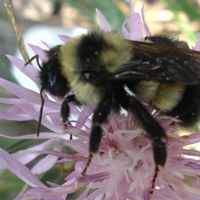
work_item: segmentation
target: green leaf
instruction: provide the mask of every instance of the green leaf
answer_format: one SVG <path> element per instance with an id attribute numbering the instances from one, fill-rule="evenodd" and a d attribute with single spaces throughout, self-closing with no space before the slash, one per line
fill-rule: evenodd
<path id="1" fill-rule="evenodd" d="M 7 170 L 1 170 L 0 173 L 0 199 L 5 200 L 14 199 L 19 193 L 25 184 L 24 183 L 24 182 L 14 175 L 14 174 Z"/>
<path id="2" fill-rule="evenodd" d="M 191 21 L 200 21 L 200 17 L 199 6 L 193 2 L 192 1 L 184 0 L 179 1 L 169 0 L 159 0 L 164 3 L 166 7 L 167 7 L 173 12 L 175 19 L 175 20 L 183 33 L 187 34 L 190 39 L 194 42 L 196 42 L 197 38 L 197 34 L 194 31 L 192 25 L 189 24 L 182 21 L 181 14 L 182 13 L 184 12 L 188 17 Z"/>

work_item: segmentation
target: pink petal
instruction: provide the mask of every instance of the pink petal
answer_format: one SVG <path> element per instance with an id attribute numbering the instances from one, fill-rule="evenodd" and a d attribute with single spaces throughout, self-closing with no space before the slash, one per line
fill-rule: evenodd
<path id="1" fill-rule="evenodd" d="M 122 25 L 122 32 L 124 36 L 124 38 L 128 39 L 129 37 L 129 33 L 125 27 L 125 24 L 129 22 L 129 20 L 125 20 Z"/>
<path id="2" fill-rule="evenodd" d="M 39 55 L 39 59 L 43 60 L 41 61 L 44 62 L 48 60 L 46 59 L 48 59 L 44 49 L 43 49 L 40 47 L 32 44 L 28 44 L 29 46 L 33 51 L 36 55 Z"/>
<path id="3" fill-rule="evenodd" d="M 56 156 L 51 155 L 47 155 L 46 157 L 41 160 L 33 167 L 31 171 L 32 171 L 33 174 L 42 174 L 42 173 L 47 171 L 53 167 L 56 163 L 58 159 L 58 157 Z M 57 144 L 56 147 L 55 146 L 54 150 L 61 151 L 61 147 L 59 143 L 57 141 L 58 146 Z"/>
<path id="4" fill-rule="evenodd" d="M 70 134 L 82 136 L 89 137 L 90 135 L 90 133 L 86 132 L 86 131 L 73 128 L 72 129 L 68 129 L 63 131 L 63 134 Z"/>
<path id="5" fill-rule="evenodd" d="M 10 139 L 24 140 L 25 139 L 49 139 L 54 138 L 55 140 L 58 136 L 59 135 L 55 133 L 51 133 L 47 132 L 48 133 L 42 132 L 38 137 L 37 134 L 32 134 L 28 135 L 18 136 L 12 137 L 14 136 L 9 136 L 1 134 L 0 133 L 0 137 L 2 137 Z M 62 136 L 63 138 L 65 137 L 63 136 Z"/>
<path id="6" fill-rule="evenodd" d="M 8 112 L 0 109 L 0 118 L 2 119 L 14 121 L 26 121 L 33 120 L 33 118 L 27 114 L 17 114 Z"/>
<path id="7" fill-rule="evenodd" d="M 47 188 L 33 188 L 29 189 L 26 193 L 15 198 L 14 200 L 21 200 L 25 199 L 34 200 L 32 199 L 37 200 L 35 199 L 40 200 L 66 200 L 67 195 L 65 194 L 55 194 L 55 191 Z"/>
<path id="8" fill-rule="evenodd" d="M 71 38 L 70 36 L 64 35 L 58 35 L 58 36 L 61 40 L 62 41 L 65 43 L 69 41 Z"/>
<path id="9" fill-rule="evenodd" d="M 76 178 L 80 175 L 80 172 L 74 171 L 66 177 L 65 180 L 68 181 L 72 180 Z"/>
<path id="10" fill-rule="evenodd" d="M 46 186 L 41 183 L 26 167 L 12 156 L 6 152 L 2 149 L 0 147 L 0 159 L 1 165 L 3 165 L 16 175 L 18 177 L 26 183 L 32 187 L 40 187 L 45 188 Z"/>
<path id="11" fill-rule="evenodd" d="M 12 99 L 13 100 L 12 104 L 10 101 L 11 99 L 11 98 L 0 98 L 0 101 L 1 103 L 10 104 L 6 102 L 10 102 L 11 103 L 11 106 L 13 104 L 13 106 L 12 106 L 11 107 L 7 109 L 8 112 L 13 113 L 24 114 L 24 111 L 21 109 L 16 105 L 14 105 L 15 101 L 20 101 L 18 100 L 24 101 L 21 99 Z"/>
<path id="12" fill-rule="evenodd" d="M 0 96 L 0 103 L 8 104 L 13 105 L 12 107 L 7 110 L 8 111 L 14 113 L 23 114 L 24 112 L 20 109 L 18 105 L 19 105 L 23 106 L 24 102 L 27 102 L 22 99 L 12 98 L 1 98 Z M 44 97 L 45 101 L 45 105 L 44 112 L 50 113 L 49 112 L 50 109 L 52 113 L 59 113 L 60 109 L 60 103 L 58 102 L 52 101 Z M 32 99 L 34 103 L 31 103 L 31 101 L 29 101 L 30 103 L 34 108 L 39 110 L 40 108 L 40 104 L 42 103 L 34 104 L 38 102 L 36 102 L 36 97 L 34 100 L 32 97 Z M 27 96 L 22 96 L 21 93 L 17 93 L 17 91 L 15 91 L 16 93 L 14 94 L 17 94 L 26 99 L 26 97 Z M 37 96 L 40 94 L 36 93 L 32 93 L 32 94 Z M 17 86 L 19 85 L 13 85 L 18 89 L 20 89 L 20 87 L 18 88 Z M 33 90 L 25 90 L 24 92 L 29 91 L 33 92 L 31 91 Z M 8 82 L 8 84 L 11 83 L 11 86 L 13 86 L 12 83 L 10 82 Z M 29 99 L 29 98 L 27 99 L 28 101 Z M 21 88 L 23 89 L 23 87 Z M 23 95 L 23 91 L 22 92 Z M 3 84 L 2 85 L 3 87 Z"/>
<path id="13" fill-rule="evenodd" d="M 39 83 L 38 76 L 39 71 L 36 68 L 29 64 L 30 65 L 25 66 L 25 62 L 22 60 L 10 55 L 6 55 L 6 56 L 13 64 L 14 65 L 22 72 L 33 81 L 36 83 Z"/>
<path id="14" fill-rule="evenodd" d="M 46 49 L 51 49 L 51 46 L 47 43 L 44 41 L 40 41 L 48 48 Z"/>
<path id="15" fill-rule="evenodd" d="M 69 103 L 70 110 L 70 114 L 75 116 L 76 119 L 80 114 L 80 111 L 75 107 L 73 103 Z"/>
<path id="16" fill-rule="evenodd" d="M 200 164 L 198 164 L 193 162 L 189 162 L 185 165 L 190 167 L 191 167 L 191 168 L 200 170 Z"/>
<path id="17" fill-rule="evenodd" d="M 75 127 L 75 128 L 80 129 L 84 126 L 85 123 L 86 126 L 90 125 L 91 127 L 91 120 L 88 120 L 89 116 L 93 113 L 95 107 L 93 106 L 88 106 L 84 107 L 84 108 L 80 114 L 77 120 L 78 124 L 77 122 Z M 88 121 L 86 124 L 87 119 Z"/>
<path id="18" fill-rule="evenodd" d="M 40 97 L 38 93 L 31 90 L 30 90 L 18 85 L 4 79 L 0 78 L 0 85 L 11 93 L 21 98 L 34 103 L 40 104 Z"/>
<path id="19" fill-rule="evenodd" d="M 151 198 L 150 199 L 149 189 L 144 189 L 144 193 L 143 200 L 150 200 Z"/>
<path id="20" fill-rule="evenodd" d="M 76 179 L 81 182 L 91 182 L 95 181 L 104 180 L 108 178 L 110 178 L 111 174 L 110 176 L 110 173 L 106 172 L 101 172 L 103 173 L 99 173 L 90 175 L 82 176 Z"/>
<path id="21" fill-rule="evenodd" d="M 150 36 L 151 36 L 150 30 L 149 29 L 146 23 L 144 15 L 144 3 L 141 10 L 141 11 L 143 22 L 144 29 L 147 37 Z"/>
<path id="22" fill-rule="evenodd" d="M 32 168 L 31 172 L 34 174 L 41 174 L 47 171 L 53 167 L 56 163 L 58 159 L 57 157 L 51 155 L 47 155 L 46 157 L 41 160 Z"/>
<path id="23" fill-rule="evenodd" d="M 131 40 L 140 41 L 142 37 L 142 23 L 141 18 L 139 14 L 140 13 L 135 13 L 133 10 L 133 5 L 132 0 L 130 0 L 131 15 L 131 19 L 130 32 L 128 32 L 126 28 L 125 27 L 125 26 L 130 20 L 125 20 L 122 26 L 122 30 L 123 34 L 126 39 Z"/>
<path id="24" fill-rule="evenodd" d="M 50 113 L 47 112 L 43 115 L 49 115 L 50 118 L 52 122 L 56 127 L 60 127 L 61 129 L 61 123 L 60 114 L 60 110 L 59 112 L 55 112 L 55 113 L 50 112 Z"/>
<path id="25" fill-rule="evenodd" d="M 85 161 L 86 160 L 85 157 L 82 156 L 78 154 L 71 154 L 65 153 L 58 151 L 43 151 L 43 153 L 50 155 L 57 156 L 55 157 L 63 158 L 63 159 L 58 161 L 58 163 L 62 163 L 63 160 L 66 160 L 66 162 L 73 160 Z"/>
<path id="26" fill-rule="evenodd" d="M 20 103 L 16 103 L 16 106 L 13 106 L 6 111 L 0 109 L 0 118 L 8 120 L 21 121 L 27 121 L 35 119 L 29 115 L 25 113 L 27 106 L 24 100 L 19 99 L 18 98 L 19 102 L 21 100 L 21 102 Z M 59 111 L 53 110 L 47 109 L 49 108 L 44 107 L 43 112 L 43 116 L 49 115 L 52 120 L 52 118 L 52 116 L 56 116 L 57 120 L 59 123 L 54 124 L 55 120 L 53 120 L 52 121 L 55 127 L 61 128 L 60 118 L 59 113 Z M 40 105 L 39 107 L 34 105 L 35 104 L 29 104 L 35 109 L 38 111 L 38 119 L 39 117 L 39 111 Z M 9 101 L 11 99 L 7 100 Z M 6 103 L 9 104 L 8 102 Z M 38 120 L 37 118 L 36 120 Z M 19 114 L 16 114 L 17 113 Z"/>
<path id="27" fill-rule="evenodd" d="M 57 164 L 58 163 L 66 163 L 66 162 L 75 160 L 75 157 L 70 157 L 72 158 L 65 158 L 58 160 Z"/>
<path id="28" fill-rule="evenodd" d="M 197 35 L 197 41 L 195 47 L 192 48 L 192 50 L 200 51 L 200 32 L 198 32 Z"/>
<path id="29" fill-rule="evenodd" d="M 84 189 L 86 190 L 75 200 L 82 200 L 86 198 L 88 194 L 89 190 L 89 188 Z"/>
<path id="30" fill-rule="evenodd" d="M 10 92 L 23 99 L 25 99 L 31 102 L 34 102 L 38 104 L 41 104 L 39 98 L 40 100 L 40 98 L 39 94 L 35 92 L 18 85 L 0 78 L 0 85 L 6 89 Z M 38 120 L 38 115 L 39 117 L 38 111 L 28 102 L 24 101 L 22 102 L 18 102 L 17 105 L 28 114 L 36 120 Z M 58 128 L 53 125 L 49 122 L 43 117 L 42 120 L 42 124 L 47 127 L 56 132 L 59 132 L 61 127 Z M 50 99 L 44 98 L 45 100 L 45 106 L 48 106 L 49 103 L 53 105 L 50 106 L 53 110 L 56 106 L 59 111 L 60 109 L 57 103 L 49 100 Z M 54 105 L 54 107 L 51 106 Z"/>
<path id="31" fill-rule="evenodd" d="M 185 135 L 181 137 L 185 139 L 185 140 L 188 144 L 192 144 L 199 143 L 200 141 L 200 132 L 195 132 L 197 133 L 193 133 L 189 135 Z"/>
<path id="32" fill-rule="evenodd" d="M 0 98 L 0 103 L 9 104 L 17 104 L 14 106 L 10 107 L 7 111 L 1 110 L 0 111 L 0 118 L 8 120 L 17 121 L 26 121 L 34 119 L 24 112 L 23 109 L 20 108 L 19 105 L 22 106 L 23 106 L 25 101 L 21 99 L 16 99 L 4 98 Z"/>
<path id="33" fill-rule="evenodd" d="M 102 28 L 105 32 L 110 32 L 111 30 L 106 20 L 105 19 L 102 15 L 100 11 L 96 8 L 96 11 L 98 19 Z"/>
<path id="34" fill-rule="evenodd" d="M 80 153 L 80 154 L 86 156 L 84 155 L 88 155 L 88 147 L 89 149 L 88 144 L 88 142 L 86 144 L 85 141 L 90 141 L 89 140 L 89 138 L 85 139 L 86 138 L 81 138 L 77 140 L 72 140 L 66 141 L 66 145 L 76 151 Z"/>
<path id="35" fill-rule="evenodd" d="M 142 25 L 141 18 L 139 14 L 140 13 L 135 13 L 133 10 L 133 5 L 132 0 L 130 0 L 131 14 L 131 21 L 130 30 L 129 37 L 126 39 L 140 41 L 142 37 Z"/>
<path id="36" fill-rule="evenodd" d="M 46 150 L 52 143 L 54 140 L 55 139 L 52 139 L 48 140 L 40 144 L 30 148 L 23 150 L 22 150 L 19 152 L 13 153 L 12 156 L 23 164 L 25 165 L 33 160 L 41 154 L 39 153 L 29 153 L 23 154 L 23 152 L 36 151 L 37 151 L 37 152 Z"/>
<path id="37" fill-rule="evenodd" d="M 95 199 L 96 200 L 99 196 L 100 198 L 98 199 L 103 199 L 104 193 L 105 195 L 106 187 L 107 186 L 102 186 L 102 187 L 95 191 L 85 198 L 85 200 L 91 200 Z M 107 187 L 109 187 L 108 185 Z M 109 199 L 108 197 L 107 199 Z M 116 199 L 115 197 L 114 199 Z"/>
<path id="38" fill-rule="evenodd" d="M 34 119 L 37 121 L 38 121 L 39 116 L 38 112 L 30 103 L 26 102 L 24 102 L 23 105 L 23 107 L 19 105 L 20 107 L 21 108 Z M 51 130 L 56 131 L 54 132 L 59 132 L 61 131 L 61 127 L 56 127 L 51 123 L 48 121 L 43 117 L 42 116 L 42 120 L 41 124 L 42 124 Z"/>

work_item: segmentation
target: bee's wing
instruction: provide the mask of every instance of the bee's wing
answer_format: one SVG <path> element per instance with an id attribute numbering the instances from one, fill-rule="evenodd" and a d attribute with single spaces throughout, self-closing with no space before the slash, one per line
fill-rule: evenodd
<path id="1" fill-rule="evenodd" d="M 151 80 L 167 82 L 174 82 L 173 78 L 168 75 L 159 65 L 153 65 L 147 62 L 143 62 L 139 60 L 131 62 L 124 64 L 126 65 L 121 66 L 121 68 L 113 73 L 105 74 L 102 80 L 106 82 L 107 81 L 122 81 L 141 80 Z"/>
<path id="2" fill-rule="evenodd" d="M 173 53 L 160 58 L 159 60 L 159 64 L 162 69 L 175 81 L 186 85 L 196 85 L 200 84 L 200 52 L 196 51 L 183 49 L 177 48 L 178 53 L 177 51 L 173 56 Z"/>
<path id="3" fill-rule="evenodd" d="M 193 85 L 200 84 L 200 52 L 181 48 L 162 45 L 149 43 L 139 42 L 132 41 L 131 43 L 133 47 L 133 57 L 131 61 L 123 65 L 117 70 L 113 73 L 106 76 L 104 80 L 111 81 L 119 80 L 124 81 L 129 81 L 134 79 L 149 80 L 161 81 L 168 82 L 176 82 L 181 83 L 187 85 Z"/>

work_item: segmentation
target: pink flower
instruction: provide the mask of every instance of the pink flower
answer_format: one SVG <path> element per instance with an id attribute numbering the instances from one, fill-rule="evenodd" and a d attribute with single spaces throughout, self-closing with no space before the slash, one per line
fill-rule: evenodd
<path id="1" fill-rule="evenodd" d="M 72 193 L 85 186 L 85 190 L 77 200 L 82 200 L 105 199 L 109 200 L 116 199 L 120 200 L 129 199 L 185 199 L 196 200 L 200 198 L 200 181 L 199 177 L 200 171 L 200 162 L 190 156 L 200 156 L 199 150 L 185 150 L 186 146 L 200 142 L 200 133 L 194 133 L 188 136 L 179 136 L 174 133 L 179 127 L 174 124 L 178 119 L 162 115 L 158 112 L 154 112 L 152 108 L 145 104 L 146 107 L 152 115 L 162 126 L 168 134 L 167 150 L 168 154 L 166 165 L 163 167 L 159 167 L 158 177 L 156 181 L 154 193 L 150 196 L 151 183 L 155 170 L 155 166 L 152 149 L 152 142 L 147 136 L 141 126 L 130 113 L 126 113 L 119 115 L 111 114 L 109 123 L 103 126 L 104 134 L 101 146 L 98 153 L 94 155 L 91 163 L 87 171 L 86 176 L 82 176 L 81 173 L 85 167 L 87 161 L 89 145 L 88 144 L 90 135 L 91 123 L 90 117 L 93 112 L 93 107 L 86 106 L 81 112 L 70 103 L 71 114 L 76 118 L 75 124 L 63 132 L 59 114 L 62 101 L 52 96 L 52 100 L 45 98 L 42 124 L 54 132 L 41 133 L 38 138 L 36 134 L 16 137 L 11 137 L 0 134 L 0 136 L 12 139 L 46 139 L 46 141 L 36 146 L 14 153 L 10 155 L 2 149 L 0 149 L 0 169 L 7 168 L 26 183 L 32 187 L 26 193 L 15 198 L 15 200 L 28 199 L 34 199 L 57 200 L 66 199 L 67 195 Z M 9 120 L 24 121 L 33 119 L 38 120 L 38 113 L 41 105 L 40 94 L 0 78 L 0 85 L 18 97 L 13 99 L 7 98 L 0 98 L 0 102 L 12 105 L 7 111 L 0 110 L 0 117 Z M 65 179 L 65 183 L 61 185 L 48 182 L 51 187 L 47 187 L 37 179 L 36 174 L 40 174 L 47 171 L 53 167 L 56 163 L 67 162 L 72 160 L 76 160 L 75 170 Z M 123 22 L 122 31 L 125 38 L 131 40 L 140 40 L 142 36 L 142 21 L 139 14 L 133 12 L 132 2 L 131 5 L 131 26 L 129 32 L 124 26 L 128 21 Z M 37 75 L 39 71 L 30 65 L 24 67 L 25 62 L 11 56 L 7 56 L 14 65 L 35 82 L 38 83 Z M 97 14 L 102 27 L 104 31 L 110 31 L 111 29 L 98 9 Z M 41 154 L 46 154 L 30 171 L 25 165 L 32 161 Z M 61 151 L 61 140 L 68 146 L 77 152 L 76 154 L 69 154 Z M 34 52 L 40 56 L 40 59 L 44 61 L 46 58 L 44 51 L 38 47 L 30 45 Z M 149 36 L 150 32 L 145 22 L 143 7 L 142 9 L 142 16 L 144 28 L 147 36 Z M 190 185 L 186 184 L 185 180 L 185 176 L 193 178 L 194 182 Z M 67 42 L 70 38 L 67 36 L 60 36 L 62 41 Z M 51 123 L 43 117 L 48 115 L 52 122 Z M 73 134 L 73 140 L 69 140 L 69 134 Z M 91 189 L 94 189 L 91 194 Z"/>

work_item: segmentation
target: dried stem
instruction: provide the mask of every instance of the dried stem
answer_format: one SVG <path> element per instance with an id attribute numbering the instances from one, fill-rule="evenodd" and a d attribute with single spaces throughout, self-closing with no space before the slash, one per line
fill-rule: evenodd
<path id="1" fill-rule="evenodd" d="M 28 53 L 24 44 L 19 26 L 15 12 L 13 7 L 12 0 L 4 0 L 4 5 L 6 9 L 8 18 L 12 27 L 15 37 L 17 44 L 18 47 L 25 61 L 28 62 L 29 60 L 29 58 Z"/>

